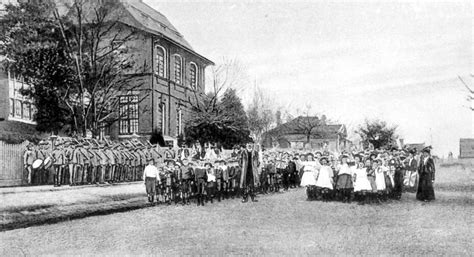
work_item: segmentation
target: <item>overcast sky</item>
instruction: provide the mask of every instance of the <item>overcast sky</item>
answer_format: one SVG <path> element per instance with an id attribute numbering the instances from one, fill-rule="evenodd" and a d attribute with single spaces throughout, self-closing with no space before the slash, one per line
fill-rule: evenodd
<path id="1" fill-rule="evenodd" d="M 459 74 L 472 84 L 467 75 L 472 74 L 473 21 L 472 4 L 468 1 L 435 2 L 431 1 L 402 1 L 398 2 L 374 1 L 337 1 L 332 3 L 320 1 L 306 1 L 297 3 L 265 1 L 169 1 L 143 0 L 164 14 L 199 53 L 217 62 L 224 57 L 238 59 L 245 67 L 249 77 L 274 98 L 276 103 L 294 113 L 310 102 L 315 112 L 324 113 L 331 119 L 344 123 L 350 128 L 354 128 L 366 118 L 380 118 L 399 126 L 399 133 L 408 143 L 424 142 L 433 144 L 435 153 L 445 156 L 449 150 L 459 154 L 459 137 L 472 137 L 472 112 L 468 110 L 467 91 L 457 78 Z M 242 94 L 244 102 L 248 103 L 253 86 L 251 82 Z"/>

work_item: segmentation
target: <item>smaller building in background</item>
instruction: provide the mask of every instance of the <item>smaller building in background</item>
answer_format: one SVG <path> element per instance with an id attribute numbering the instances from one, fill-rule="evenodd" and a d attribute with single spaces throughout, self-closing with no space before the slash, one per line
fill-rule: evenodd
<path id="1" fill-rule="evenodd" d="M 474 138 L 464 138 L 460 139 L 460 151 L 459 158 L 465 159 L 470 158 L 474 158 Z"/>
<path id="2" fill-rule="evenodd" d="M 339 152 L 349 147 L 350 143 L 347 139 L 347 131 L 345 125 L 339 124 L 326 124 L 317 117 L 306 117 L 300 116 L 286 123 L 280 125 L 269 131 L 263 135 L 263 144 L 265 148 L 271 148 L 275 147 L 280 148 L 303 149 L 322 149 L 326 144 L 329 151 L 337 151 Z"/>
<path id="3" fill-rule="evenodd" d="M 408 144 L 403 144 L 403 148 L 410 149 L 416 149 L 418 153 L 419 152 L 420 152 L 426 147 L 425 143 L 406 143 Z"/>

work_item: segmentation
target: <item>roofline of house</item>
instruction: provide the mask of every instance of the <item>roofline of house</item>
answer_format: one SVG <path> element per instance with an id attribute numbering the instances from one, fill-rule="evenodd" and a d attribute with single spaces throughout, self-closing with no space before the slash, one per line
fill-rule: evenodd
<path id="1" fill-rule="evenodd" d="M 182 44 L 179 43 L 163 34 L 158 32 L 157 35 L 167 39 L 169 41 L 174 44 L 178 46 L 195 55 L 203 60 L 209 65 L 215 65 L 215 63 L 207 58 L 201 55 L 195 51 Z"/>

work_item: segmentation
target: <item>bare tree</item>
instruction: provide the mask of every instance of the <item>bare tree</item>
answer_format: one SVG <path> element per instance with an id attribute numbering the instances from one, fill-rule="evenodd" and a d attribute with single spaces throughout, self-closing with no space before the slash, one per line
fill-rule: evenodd
<path id="1" fill-rule="evenodd" d="M 309 143 L 311 139 L 311 136 L 317 134 L 316 129 L 316 128 L 320 126 L 325 125 L 325 122 L 326 118 L 322 119 L 320 119 L 317 115 L 313 115 L 312 111 L 312 107 L 310 103 L 306 104 L 305 109 L 302 116 L 299 116 L 296 121 L 298 129 L 304 133 L 306 137 L 307 143 Z"/>
<path id="2" fill-rule="evenodd" d="M 250 105 L 247 112 L 249 121 L 249 127 L 251 134 L 252 139 L 256 142 L 260 143 L 262 140 L 262 135 L 270 130 L 274 124 L 275 119 L 275 115 L 273 109 L 274 104 L 268 94 L 263 90 L 255 85 L 254 92 L 254 96 Z"/>
<path id="3" fill-rule="evenodd" d="M 463 79 L 462 80 L 461 76 L 458 76 L 459 79 L 466 88 L 468 90 L 469 94 L 467 98 L 467 99 L 471 104 L 471 106 L 469 107 L 473 112 L 474 110 L 474 89 L 471 88 L 471 86 L 467 85 Z M 473 74 L 470 74 L 471 78 L 473 78 L 474 76 Z"/>
<path id="4" fill-rule="evenodd" d="M 117 1 L 94 2 L 82 0 L 75 0 L 67 7 L 69 11 L 66 17 L 62 17 L 57 8 L 54 13 L 55 19 L 60 26 L 61 34 L 67 50 L 74 62 L 76 82 L 66 85 L 67 89 L 61 98 L 73 114 L 75 126 L 84 137 L 87 130 L 91 130 L 95 136 L 101 127 L 109 125 L 127 113 L 119 111 L 119 96 L 133 91 L 142 91 L 143 79 L 147 72 L 147 63 L 137 63 L 132 51 L 128 53 L 130 42 L 136 39 L 136 31 L 123 23 L 121 19 L 123 15 Z M 135 101 L 140 103 L 147 95 L 139 92 L 140 98 Z"/>
<path id="5" fill-rule="evenodd" d="M 245 70 L 241 64 L 237 59 L 231 59 L 223 56 L 218 64 L 210 67 L 210 71 L 206 77 L 207 84 L 206 85 L 207 92 L 201 93 L 203 92 L 194 91 L 194 101 L 189 101 L 189 103 L 193 108 L 208 112 L 217 111 L 217 103 L 224 92 L 229 88 L 235 89 L 237 93 L 242 90 L 246 82 L 247 76 Z"/>

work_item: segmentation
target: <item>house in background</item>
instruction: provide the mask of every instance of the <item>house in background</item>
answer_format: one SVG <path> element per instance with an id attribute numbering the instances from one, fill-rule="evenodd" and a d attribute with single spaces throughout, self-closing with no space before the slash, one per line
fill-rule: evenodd
<path id="1" fill-rule="evenodd" d="M 464 138 L 460 139 L 460 151 L 459 158 L 464 159 L 470 158 L 474 158 L 474 138 Z"/>
<path id="2" fill-rule="evenodd" d="M 22 95 L 19 91 L 23 88 L 26 88 L 31 86 L 24 83 L 21 77 L 0 68 L 0 140 L 17 143 L 26 140 L 34 140 L 43 134 L 36 132 L 34 119 L 33 119 L 36 109 L 31 99 Z M 5 14 L 5 6 L 8 4 L 14 4 L 18 2 L 15 0 L 0 0 L 0 17 Z M 5 56 L 0 56 L 0 62 L 4 60 Z"/>
<path id="3" fill-rule="evenodd" d="M 350 143 L 347 139 L 347 133 L 346 126 L 341 124 L 327 124 L 323 123 L 316 117 L 306 117 L 300 116 L 286 123 L 282 124 L 263 134 L 263 144 L 265 148 L 273 148 L 271 147 L 298 149 L 322 149 L 326 144 L 329 151 L 336 151 L 340 152 L 350 146 Z"/>

